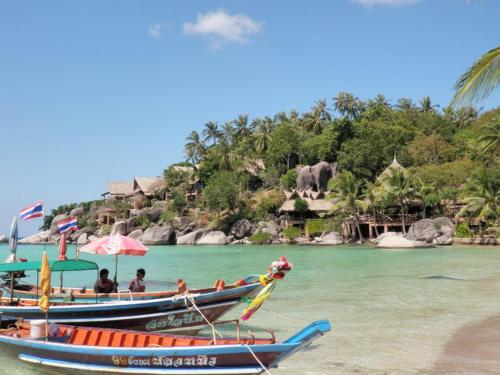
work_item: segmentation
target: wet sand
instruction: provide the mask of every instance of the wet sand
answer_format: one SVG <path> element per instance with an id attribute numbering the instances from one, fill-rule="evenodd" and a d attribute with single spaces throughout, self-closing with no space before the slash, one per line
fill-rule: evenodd
<path id="1" fill-rule="evenodd" d="M 459 329 L 444 346 L 443 352 L 434 365 L 431 374 L 500 374 L 500 316 L 494 316 L 481 321 L 469 324 Z"/>

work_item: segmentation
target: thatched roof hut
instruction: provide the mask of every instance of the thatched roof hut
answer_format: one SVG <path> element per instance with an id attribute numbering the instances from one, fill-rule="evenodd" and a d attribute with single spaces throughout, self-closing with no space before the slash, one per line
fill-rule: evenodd
<path id="1" fill-rule="evenodd" d="M 107 193 L 103 194 L 104 195 L 110 194 L 110 197 L 117 198 L 125 198 L 129 197 L 134 194 L 133 193 L 133 182 L 131 181 L 111 181 L 107 182 Z"/>

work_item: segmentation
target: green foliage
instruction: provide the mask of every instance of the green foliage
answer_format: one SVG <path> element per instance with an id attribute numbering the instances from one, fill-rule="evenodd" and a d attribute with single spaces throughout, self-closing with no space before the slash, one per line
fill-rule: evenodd
<path id="1" fill-rule="evenodd" d="M 467 180 L 472 173 L 477 168 L 477 164 L 468 159 L 462 159 L 451 162 L 436 165 L 434 164 L 427 165 L 410 169 L 409 172 L 413 175 L 422 179 L 426 183 L 432 183 L 437 190 L 443 190 L 451 188 L 460 188 Z"/>
<path id="2" fill-rule="evenodd" d="M 170 166 L 163 171 L 163 175 L 167 189 L 184 189 L 191 179 L 194 173 L 194 167 L 189 163 L 185 162 L 183 163 L 177 163 Z"/>
<path id="3" fill-rule="evenodd" d="M 170 208 L 177 213 L 181 215 L 183 214 L 186 207 L 186 202 L 184 194 L 176 190 L 175 189 L 171 195 Z"/>
<path id="4" fill-rule="evenodd" d="M 294 210 L 302 214 L 306 212 L 309 208 L 307 201 L 301 198 L 297 198 L 294 202 Z"/>
<path id="5" fill-rule="evenodd" d="M 148 228 L 151 224 L 151 222 L 147 216 L 146 215 L 142 215 L 137 217 L 137 225 L 142 228 L 144 229 Z"/>
<path id="6" fill-rule="evenodd" d="M 296 238 L 301 236 L 302 235 L 302 231 L 300 228 L 292 226 L 288 226 L 288 227 L 284 229 L 283 233 L 284 237 L 288 239 L 289 241 L 293 241 Z"/>
<path id="7" fill-rule="evenodd" d="M 104 236 L 110 235 L 112 228 L 110 225 L 102 225 L 100 229 L 100 233 Z"/>
<path id="8" fill-rule="evenodd" d="M 251 241 L 256 244 L 261 245 L 268 244 L 271 240 L 271 234 L 264 232 L 256 232 L 258 233 L 254 233 L 249 239 Z"/>
<path id="9" fill-rule="evenodd" d="M 238 175 L 233 172 L 223 171 L 217 173 L 210 178 L 207 185 L 204 190 L 204 199 L 208 208 L 215 210 L 219 212 L 226 209 L 233 210 L 239 205 L 239 182 Z"/>
<path id="10" fill-rule="evenodd" d="M 296 186 L 297 179 L 298 175 L 298 173 L 296 169 L 290 169 L 286 174 L 282 175 L 280 179 L 282 186 L 286 189 L 291 190 L 295 188 Z"/>
<path id="11" fill-rule="evenodd" d="M 306 221 L 305 228 L 306 233 L 310 236 L 315 236 L 320 235 L 325 232 L 329 232 L 337 230 L 337 225 L 334 220 L 326 219 L 312 219 Z"/>
<path id="12" fill-rule="evenodd" d="M 268 195 L 262 198 L 257 207 L 257 217 L 261 219 L 265 219 L 268 214 L 275 214 L 279 208 L 283 203 L 285 199 L 282 193 L 278 191 L 275 191 Z"/>
<path id="13" fill-rule="evenodd" d="M 285 164 L 287 170 L 293 167 L 292 163 L 294 155 L 298 155 L 299 153 L 302 136 L 299 128 L 285 122 L 271 133 L 271 138 L 267 152 L 267 158 L 271 164 L 275 166 L 281 164 Z"/>
<path id="14" fill-rule="evenodd" d="M 176 212 L 172 210 L 168 209 L 162 213 L 161 218 L 162 221 L 167 223 L 171 223 L 175 217 L 176 216 Z"/>
<path id="15" fill-rule="evenodd" d="M 452 145 L 444 140 L 438 133 L 435 132 L 430 135 L 423 134 L 416 136 L 414 140 L 409 145 L 409 151 L 416 165 L 433 164 L 437 164 L 454 160 L 458 150 Z"/>
<path id="16" fill-rule="evenodd" d="M 462 223 L 456 226 L 456 236 L 459 238 L 472 238 L 472 233 L 469 229 L 467 224 L 466 223 Z"/>

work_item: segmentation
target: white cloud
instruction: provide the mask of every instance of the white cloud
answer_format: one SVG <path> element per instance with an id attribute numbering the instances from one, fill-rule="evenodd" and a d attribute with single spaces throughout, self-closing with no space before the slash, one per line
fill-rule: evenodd
<path id="1" fill-rule="evenodd" d="M 359 4 L 369 7 L 380 6 L 401 6 L 410 5 L 416 3 L 421 0 L 350 0 L 352 1 Z"/>
<path id="2" fill-rule="evenodd" d="M 148 27 L 148 33 L 152 38 L 161 39 L 163 35 L 163 30 L 171 28 L 170 27 L 170 26 L 166 24 L 158 23 L 154 24 L 153 24 Z"/>
<path id="3" fill-rule="evenodd" d="M 209 38 L 210 44 L 210 48 L 216 50 L 222 48 L 227 43 L 236 43 L 243 44 L 249 42 L 250 37 L 259 33 L 263 28 L 262 24 L 253 20 L 249 17 L 243 14 L 230 15 L 223 10 L 217 10 L 197 15 L 196 22 L 188 22 L 184 23 L 183 28 L 184 34 L 189 35 L 198 35 Z"/>

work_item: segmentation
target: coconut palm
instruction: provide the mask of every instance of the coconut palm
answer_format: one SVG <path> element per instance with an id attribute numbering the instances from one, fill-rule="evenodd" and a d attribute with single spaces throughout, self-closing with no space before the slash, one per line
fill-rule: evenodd
<path id="1" fill-rule="evenodd" d="M 371 210 L 372 217 L 375 223 L 375 231 L 377 238 L 379 235 L 377 224 L 377 206 L 381 203 L 382 199 L 383 192 L 380 186 L 375 184 L 368 181 L 364 181 L 366 186 L 364 197 L 366 204 Z"/>
<path id="2" fill-rule="evenodd" d="M 227 121 L 229 122 L 225 122 L 222 126 L 221 135 L 221 139 L 223 139 L 226 143 L 230 144 L 234 143 L 235 134 L 235 130 L 232 123 L 232 122 Z"/>
<path id="3" fill-rule="evenodd" d="M 389 168 L 388 173 L 384 173 L 380 178 L 383 188 L 388 199 L 394 201 L 400 208 L 403 234 L 406 234 L 405 219 L 407 209 L 409 201 L 414 197 L 414 189 L 411 177 L 410 176 L 406 169 L 402 169 Z"/>
<path id="4" fill-rule="evenodd" d="M 243 115 L 238 115 L 237 119 L 233 121 L 233 123 L 235 127 L 235 137 L 238 141 L 242 139 L 250 134 L 250 130 L 248 126 L 248 121 L 249 117 L 248 113 Z"/>
<path id="5" fill-rule="evenodd" d="M 455 93 L 450 104 L 455 107 L 466 105 L 470 105 L 486 98 L 495 90 L 500 83 L 500 47 L 497 47 L 484 54 L 460 77 L 454 87 Z"/>
<path id="6" fill-rule="evenodd" d="M 327 122 L 331 120 L 331 116 L 328 110 L 326 100 L 318 100 L 315 104 L 311 109 L 311 111 L 305 114 L 303 120 L 303 124 L 305 129 L 315 134 L 321 134 Z"/>
<path id="7" fill-rule="evenodd" d="M 254 123 L 255 130 L 253 134 L 255 150 L 259 153 L 263 153 L 267 151 L 268 145 L 271 139 L 271 133 L 274 126 L 271 118 L 267 119 L 256 121 Z"/>
<path id="8" fill-rule="evenodd" d="M 397 107 L 401 110 L 406 112 L 411 111 L 415 109 L 415 105 L 414 104 L 410 98 L 399 98 L 398 101 Z"/>
<path id="9" fill-rule="evenodd" d="M 192 131 L 188 137 L 185 138 L 187 142 L 184 149 L 187 159 L 195 163 L 199 162 L 205 151 L 205 146 L 201 140 L 198 131 Z"/>
<path id="10" fill-rule="evenodd" d="M 467 127 L 475 121 L 478 117 L 479 113 L 477 109 L 471 106 L 467 106 L 469 107 L 463 107 L 455 111 L 454 110 L 454 115 L 453 120 L 458 128 L 463 129 Z"/>
<path id="11" fill-rule="evenodd" d="M 427 207 L 435 208 L 440 202 L 440 198 L 436 191 L 435 187 L 431 184 L 424 183 L 421 178 L 416 178 L 414 185 L 414 194 L 417 199 L 421 201 L 422 205 L 422 218 L 426 218 Z"/>
<path id="12" fill-rule="evenodd" d="M 390 104 L 386 97 L 382 94 L 377 94 L 377 96 L 369 101 L 368 104 L 372 106 L 380 106 L 389 107 L 390 105 Z"/>
<path id="13" fill-rule="evenodd" d="M 334 107 L 337 112 L 346 117 L 355 118 L 359 116 L 361 108 L 361 104 L 360 100 L 351 93 L 343 92 L 339 92 L 333 99 L 334 103 Z"/>
<path id="14" fill-rule="evenodd" d="M 500 172 L 497 170 L 492 170 L 482 169 L 474 173 L 473 173 L 466 186 L 464 202 L 467 204 L 458 212 L 458 216 L 472 215 L 481 221 L 486 221 L 491 220 L 495 225 L 499 225 L 500 191 Z"/>
<path id="15" fill-rule="evenodd" d="M 331 191 L 330 197 L 333 198 L 333 204 L 332 211 L 339 211 L 352 216 L 354 224 L 358 233 L 360 241 L 363 242 L 364 240 L 359 223 L 359 213 L 365 210 L 367 206 L 366 202 L 363 199 L 363 185 L 351 172 L 346 171 L 340 173 L 335 179 L 331 180 L 332 184 L 330 185 Z M 355 233 L 353 233 L 352 239 L 355 240 Z"/>
<path id="16" fill-rule="evenodd" d="M 219 139 L 221 135 L 221 133 L 218 127 L 218 123 L 213 121 L 209 122 L 205 124 L 205 129 L 203 129 L 202 133 L 205 142 L 212 140 L 214 146 L 216 143 L 217 139 Z"/>
<path id="17" fill-rule="evenodd" d="M 437 105 L 433 105 L 430 97 L 428 96 L 424 96 L 419 102 L 420 106 L 420 110 L 425 113 L 435 113 L 435 108 L 439 107 Z"/>
<path id="18" fill-rule="evenodd" d="M 493 120 L 483 126 L 481 130 L 481 135 L 478 140 L 480 145 L 480 149 L 481 153 L 486 160 L 491 161 L 495 161 L 498 157 L 500 149 L 500 116 L 496 116 Z"/>

